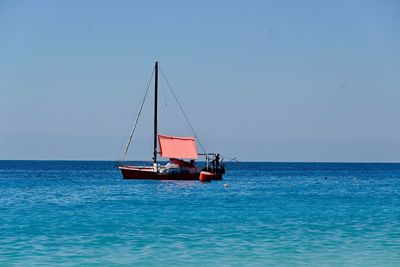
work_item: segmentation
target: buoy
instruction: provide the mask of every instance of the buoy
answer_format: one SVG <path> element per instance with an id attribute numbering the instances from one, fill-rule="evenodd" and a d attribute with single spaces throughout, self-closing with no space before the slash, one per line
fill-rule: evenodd
<path id="1" fill-rule="evenodd" d="M 224 186 L 225 188 L 229 187 L 229 184 L 225 183 Z"/>

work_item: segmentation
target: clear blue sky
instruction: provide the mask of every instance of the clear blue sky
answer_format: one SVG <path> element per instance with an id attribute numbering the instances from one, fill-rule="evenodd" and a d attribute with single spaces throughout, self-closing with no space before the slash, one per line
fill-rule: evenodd
<path id="1" fill-rule="evenodd" d="M 400 162 L 400 1 L 139 1 L 2 1 L 0 3 L 0 159 L 117 159 L 121 154 L 155 60 L 159 61 L 206 149 L 244 160 L 265 161 L 379 161 Z M 129 155 L 129 159 L 151 159 L 151 100 L 146 106 L 141 123 Z M 160 131 L 166 134 L 189 134 L 161 104 Z"/>

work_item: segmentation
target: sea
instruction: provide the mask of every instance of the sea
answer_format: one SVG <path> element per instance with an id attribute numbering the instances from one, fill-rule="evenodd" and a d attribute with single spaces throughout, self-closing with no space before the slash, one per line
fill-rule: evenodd
<path id="1" fill-rule="evenodd" d="M 223 180 L 204 183 L 197 181 L 160 181 L 124 180 L 112 161 L 0 161 L 0 266 L 400 266 L 400 164 L 340 163 L 282 163 L 238 162 L 227 164 L 227 172 Z"/>

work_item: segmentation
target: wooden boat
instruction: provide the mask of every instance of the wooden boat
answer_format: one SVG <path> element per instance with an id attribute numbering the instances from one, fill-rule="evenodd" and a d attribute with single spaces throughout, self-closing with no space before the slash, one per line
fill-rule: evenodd
<path id="1" fill-rule="evenodd" d="M 166 180 L 199 180 L 201 175 L 201 180 L 221 180 L 222 176 L 225 172 L 225 167 L 219 154 L 215 153 L 198 153 L 196 146 L 196 137 L 185 137 L 163 135 L 158 133 L 157 123 L 158 101 L 158 75 L 159 67 L 157 61 L 154 68 L 154 118 L 153 141 L 153 166 L 136 166 L 128 165 L 123 163 L 126 155 L 142 109 L 147 92 L 147 90 L 127 145 L 125 151 L 122 162 L 118 167 L 121 171 L 124 179 Z M 205 164 L 202 169 L 195 162 L 200 156 L 205 156 Z M 169 163 L 163 166 L 158 161 L 158 154 L 163 158 L 169 158 Z M 194 136 L 196 135 L 192 127 Z M 189 162 L 184 160 L 190 160 Z M 178 103 L 180 107 L 182 106 Z"/>

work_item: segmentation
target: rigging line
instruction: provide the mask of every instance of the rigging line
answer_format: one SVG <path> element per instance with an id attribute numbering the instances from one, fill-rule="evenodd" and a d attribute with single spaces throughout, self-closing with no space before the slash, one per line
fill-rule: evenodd
<path id="1" fill-rule="evenodd" d="M 159 91 L 162 91 L 162 94 L 164 102 L 164 106 L 167 106 L 167 101 L 168 103 L 165 91 L 164 87 L 165 88 L 163 81 L 164 82 L 162 78 L 159 82 L 159 87 L 161 90 Z"/>
<path id="2" fill-rule="evenodd" d="M 160 85 L 161 90 L 163 93 L 164 104 L 164 108 L 177 118 L 180 122 L 184 126 L 189 130 L 192 131 L 189 125 L 183 120 L 181 116 L 179 116 L 178 112 L 173 109 L 168 103 L 168 98 L 165 92 L 165 81 L 164 79 L 160 79 Z"/>
<path id="3" fill-rule="evenodd" d="M 159 106 L 163 105 L 162 106 L 164 110 L 165 111 L 161 113 L 161 116 L 164 116 L 162 120 L 158 120 L 160 121 L 164 121 L 164 119 L 168 119 L 168 116 L 167 111 L 170 111 L 171 109 L 171 108 L 168 104 L 168 98 L 166 92 L 166 87 L 165 82 L 163 79 L 159 79 L 159 91 L 163 92 L 162 93 L 162 97 L 163 103 L 162 101 L 158 102 L 161 104 Z"/>
<path id="4" fill-rule="evenodd" d="M 134 133 L 136 129 L 139 118 L 143 107 L 149 90 L 153 78 L 154 72 L 154 67 L 149 81 L 143 98 L 141 104 L 140 108 L 133 127 L 131 133 L 129 137 L 128 142 L 125 148 L 124 154 L 122 158 L 122 162 L 123 162 L 126 156 Z"/>
<path id="5" fill-rule="evenodd" d="M 162 68 L 160 68 L 162 76 L 171 92 L 183 115 L 187 123 L 190 127 L 192 131 L 193 134 L 198 141 L 199 144 L 202 151 L 202 152 L 206 154 L 206 150 L 205 150 L 203 145 L 202 144 L 195 131 L 188 118 L 176 96 L 171 86 L 166 77 L 164 72 L 163 72 Z"/>
<path id="6" fill-rule="evenodd" d="M 186 127 L 191 131 L 191 129 L 183 119 L 179 116 L 177 112 L 170 107 L 171 106 L 166 105 L 166 106 L 170 112 L 174 115 L 175 115 L 176 118 Z"/>

